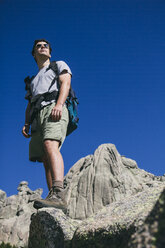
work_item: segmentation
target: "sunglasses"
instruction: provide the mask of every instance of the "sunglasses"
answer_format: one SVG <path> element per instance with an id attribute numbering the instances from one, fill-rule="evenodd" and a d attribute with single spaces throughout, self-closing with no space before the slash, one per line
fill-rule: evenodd
<path id="1" fill-rule="evenodd" d="M 43 45 L 45 48 L 49 48 L 49 44 L 45 43 L 46 44 L 37 44 L 36 47 L 38 49 L 42 47 Z"/>

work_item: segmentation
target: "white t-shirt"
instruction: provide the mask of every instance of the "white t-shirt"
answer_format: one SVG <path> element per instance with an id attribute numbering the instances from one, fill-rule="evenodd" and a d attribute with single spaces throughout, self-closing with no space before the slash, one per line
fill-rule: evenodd
<path id="1" fill-rule="evenodd" d="M 53 85 L 51 86 L 53 79 L 57 76 L 53 70 L 51 69 L 46 69 L 50 66 L 48 65 L 39 70 L 39 71 L 32 81 L 31 82 L 31 93 L 32 95 L 31 102 L 33 102 L 37 99 L 39 95 L 46 93 L 46 92 L 59 91 L 58 83 L 57 82 L 57 78 L 55 81 Z M 66 73 L 68 73 L 72 75 L 71 71 L 68 65 L 63 61 L 56 61 L 58 69 L 58 72 L 59 76 L 62 72 L 66 71 Z M 53 101 L 46 101 L 48 102 L 43 101 L 41 106 L 45 106 L 56 100 L 51 100 Z M 50 89 L 50 85 L 51 87 Z"/>

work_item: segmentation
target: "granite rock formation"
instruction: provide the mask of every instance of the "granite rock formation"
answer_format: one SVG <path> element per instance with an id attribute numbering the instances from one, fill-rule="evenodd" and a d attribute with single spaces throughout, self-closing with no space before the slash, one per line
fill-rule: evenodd
<path id="1" fill-rule="evenodd" d="M 133 160 L 120 155 L 116 148 L 113 144 L 104 144 L 99 146 L 95 153 L 79 160 L 70 170 L 65 178 L 65 189 L 68 205 L 68 210 L 66 215 L 61 210 L 50 208 L 44 208 L 37 211 L 33 208 L 33 201 L 37 198 L 41 196 L 42 190 L 31 191 L 28 187 L 27 181 L 19 184 L 18 191 L 18 195 L 7 198 L 5 191 L 0 191 L 0 241 L 9 242 L 16 245 L 20 248 L 26 246 L 28 241 L 29 248 L 72 248 L 91 247 L 132 248 L 136 247 L 140 248 L 144 247 L 141 243 L 145 242 L 145 248 L 149 248 L 164 247 L 164 238 L 165 230 L 164 226 L 165 218 L 165 191 L 163 191 L 165 186 L 165 176 L 156 176 L 143 170 L 138 168 L 137 163 Z"/>
<path id="2" fill-rule="evenodd" d="M 66 192 L 68 203 L 68 210 L 67 217 L 61 210 L 45 209 L 41 209 L 33 216 L 30 228 L 29 244 L 29 248 L 37 247 L 48 248 L 60 248 L 64 247 L 81 248 L 86 247 L 104 248 L 108 247 L 115 248 L 125 248 L 132 247 L 133 242 L 139 240 L 137 230 L 144 225 L 146 219 L 150 214 L 154 206 L 165 186 L 165 176 L 156 176 L 143 170 L 139 169 L 135 161 L 124 157 L 119 154 L 114 145 L 110 144 L 104 144 L 97 149 L 94 154 L 81 159 L 72 167 L 65 178 Z"/>
<path id="3" fill-rule="evenodd" d="M 33 201 L 38 198 L 41 198 L 42 190 L 43 189 L 38 189 L 35 191 L 30 190 L 28 186 L 28 182 L 24 181 L 21 181 L 17 189 L 19 194 L 8 197 L 4 191 L 0 190 L 0 244 L 3 240 L 4 243 L 9 243 L 12 245 L 16 245 L 21 248 L 27 245 L 28 241 L 29 233 L 29 229 L 31 214 L 36 212 L 36 211 L 33 207 Z"/>
<path id="4" fill-rule="evenodd" d="M 114 248 L 155 248 L 159 247 L 161 248 L 165 247 L 165 246 L 157 246 L 155 242 L 162 243 L 162 240 L 165 241 L 164 237 L 165 231 L 164 227 L 162 230 L 163 235 L 159 233 L 158 235 L 159 231 L 157 227 L 159 224 L 152 212 L 154 212 L 155 204 L 157 205 L 160 201 L 165 192 L 162 193 L 164 186 L 150 188 L 133 196 L 127 197 L 121 202 L 115 202 L 110 205 L 105 207 L 95 215 L 89 218 L 85 221 L 80 224 L 76 230 L 73 237 L 72 242 L 72 248 L 79 248 L 86 247 L 90 248 L 94 247 L 103 248 L 109 247 Z M 149 222 L 148 220 L 151 219 L 151 216 L 154 216 L 153 220 Z M 162 224 L 165 220 L 165 215 L 163 220 L 162 218 Z M 159 236 L 159 240 L 155 238 Z M 160 221 L 159 217 L 156 218 Z M 165 212 L 165 206 L 164 208 L 164 214 Z"/>
<path id="5" fill-rule="evenodd" d="M 32 220 L 30 226 L 30 231 L 29 244 L 28 248 L 32 248 L 36 247 L 43 248 L 70 248 L 71 246 L 71 241 L 73 237 L 74 233 L 77 228 L 81 223 L 81 221 L 72 219 L 63 213 L 62 210 L 50 208 L 45 208 L 38 210 L 38 212 L 32 216 Z"/>
<path id="6" fill-rule="evenodd" d="M 153 188 L 149 188 L 132 196 L 127 197 L 121 201 L 118 201 L 104 207 L 97 213 L 85 220 L 78 220 L 72 219 L 64 214 L 61 210 L 51 208 L 51 209 L 44 208 L 39 210 L 36 214 L 33 215 L 30 228 L 29 248 L 39 247 L 42 248 L 82 248 L 86 247 L 91 248 L 136 248 L 165 248 L 165 193 L 164 186 L 162 185 Z"/>
<path id="7" fill-rule="evenodd" d="M 135 233 L 132 235 L 128 243 L 128 248 L 134 248 L 139 247 L 137 248 L 142 248 L 145 246 L 146 248 L 150 247 L 155 248 L 164 248 L 165 246 L 165 189 L 164 189 L 154 207 L 151 212 L 147 217 L 144 222 L 143 225 L 138 226 Z"/>
<path id="8" fill-rule="evenodd" d="M 103 144 L 98 147 L 94 154 L 81 159 L 71 168 L 66 176 L 66 188 L 68 200 L 68 214 L 71 218 L 80 219 L 84 219 L 89 217 L 105 206 L 110 204 L 114 202 L 123 200 L 126 196 L 130 196 L 142 191 L 150 187 L 158 186 L 158 185 L 163 183 L 159 181 L 164 177 L 157 177 L 145 171 L 138 168 L 137 163 L 133 160 L 120 155 L 116 149 L 115 145 L 111 144 Z"/>

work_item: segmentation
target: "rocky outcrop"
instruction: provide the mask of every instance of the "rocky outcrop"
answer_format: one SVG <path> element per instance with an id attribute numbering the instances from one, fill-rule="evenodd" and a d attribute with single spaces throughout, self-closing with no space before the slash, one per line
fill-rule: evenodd
<path id="1" fill-rule="evenodd" d="M 13 245 L 16 245 L 21 248 L 26 246 L 28 242 L 29 233 L 29 229 L 31 214 L 36 212 L 36 211 L 33 207 L 33 201 L 38 198 L 40 198 L 42 193 L 42 189 L 38 189 L 35 191 L 30 190 L 26 181 L 23 181 L 19 184 L 18 189 L 18 193 L 19 194 L 8 197 L 4 191 L 0 190 L 0 242 L 9 243 Z"/>
<path id="2" fill-rule="evenodd" d="M 156 247 L 164 248 L 163 242 L 165 241 L 164 236 L 165 231 L 164 227 L 165 219 L 165 207 L 164 203 L 165 196 L 165 192 L 161 193 L 164 187 L 163 185 L 159 187 L 149 188 L 142 192 L 138 193 L 134 196 L 127 197 L 121 201 L 112 203 L 113 204 L 108 205 L 94 215 L 85 220 L 74 220 L 64 214 L 61 210 L 49 209 L 40 209 L 38 213 L 33 215 L 30 229 L 29 248 L 37 247 L 46 248 L 82 248 L 86 247 L 91 248 L 109 248 L 107 247 L 116 248 L 158 248 Z M 155 218 L 155 208 L 160 214 Z M 147 220 L 153 218 L 150 222 Z M 163 204 L 163 210 L 161 209 Z M 159 225 L 162 228 L 158 228 Z"/>
<path id="3" fill-rule="evenodd" d="M 164 187 L 163 186 L 159 187 L 151 188 L 139 193 L 134 196 L 126 197 L 123 201 L 119 202 L 115 202 L 108 206 L 104 208 L 96 214 L 82 223 L 77 229 L 74 234 L 72 244 L 72 248 L 78 248 L 87 247 L 89 248 L 96 247 L 102 248 L 109 247 L 108 244 L 111 244 L 110 248 L 146 248 L 150 248 L 165 247 L 165 246 L 153 246 L 155 238 L 153 236 L 153 232 L 148 231 L 150 230 L 149 226 L 146 226 L 147 219 L 150 219 L 150 216 L 153 216 L 152 212 L 155 205 L 155 202 L 159 202 L 161 198 L 160 196 Z M 150 223 L 152 227 L 152 224 L 156 227 L 158 223 Z M 165 218 L 161 221 L 164 222 Z M 165 234 L 165 229 L 163 231 Z"/>
<path id="4" fill-rule="evenodd" d="M 70 218 L 61 211 L 63 210 L 56 209 L 50 208 L 52 209 L 45 208 L 38 210 L 37 214 L 33 214 L 30 229 L 30 233 L 29 244 L 28 248 L 40 247 L 41 248 L 56 248 L 54 247 L 63 248 L 63 247 L 67 248 L 71 247 L 71 241 L 75 231 L 78 226 L 80 225 L 81 221 L 75 220 Z"/>
<path id="5" fill-rule="evenodd" d="M 146 189 L 152 187 L 162 184 L 161 180 L 164 180 L 164 177 L 157 177 L 145 171 L 138 168 L 137 163 L 133 160 L 120 155 L 116 149 L 115 145 L 111 144 L 105 144 L 98 147 L 94 154 L 81 159 L 72 167 L 66 176 L 66 183 L 68 202 L 68 215 L 72 218 L 80 219 L 84 219 L 89 217 L 105 206 L 114 202 L 123 200 L 125 197 L 133 195 Z"/>
<path id="6" fill-rule="evenodd" d="M 135 233 L 132 235 L 128 244 L 128 248 L 141 248 L 145 247 L 160 248 L 164 248 L 165 246 L 165 189 L 164 189 L 160 197 L 156 203 L 150 214 L 147 217 L 142 225 L 139 225 Z"/>
<path id="7" fill-rule="evenodd" d="M 27 182 L 22 182 L 18 188 L 18 195 L 7 198 L 5 191 L 0 191 L 0 241 L 9 242 L 16 245 L 20 248 L 27 244 L 29 227 L 30 223 L 29 242 L 29 248 L 71 248 L 92 247 L 130 248 L 139 247 L 137 248 L 147 247 L 151 248 L 162 247 L 165 229 L 164 230 L 165 214 L 165 192 L 163 191 L 165 186 L 165 176 L 156 176 L 143 170 L 138 168 L 137 163 L 133 160 L 120 155 L 116 148 L 113 144 L 105 144 L 98 147 L 94 154 L 81 159 L 71 168 L 65 178 L 65 188 L 68 205 L 68 210 L 66 215 L 61 210 L 50 208 L 46 208 L 36 211 L 33 207 L 33 201 L 41 195 L 41 190 L 31 191 L 28 187 Z M 146 246 L 140 246 L 144 241 Z"/>
<path id="8" fill-rule="evenodd" d="M 131 247 L 133 241 L 134 243 L 138 235 L 135 235 L 137 229 L 144 225 L 146 219 L 149 215 L 164 188 L 165 184 L 165 176 L 159 177 L 138 168 L 135 161 L 124 157 L 119 154 L 114 145 L 110 144 L 100 145 L 94 154 L 81 159 L 71 168 L 66 177 L 65 181 L 68 203 L 68 212 L 66 217 L 61 210 L 45 209 L 41 209 L 38 213 L 33 215 L 30 229 L 29 244 L 29 248 L 35 247 L 50 248 L 60 248 L 64 247 L 81 248 L 86 247 L 91 248 L 96 247 L 128 248 L 128 243 Z"/>

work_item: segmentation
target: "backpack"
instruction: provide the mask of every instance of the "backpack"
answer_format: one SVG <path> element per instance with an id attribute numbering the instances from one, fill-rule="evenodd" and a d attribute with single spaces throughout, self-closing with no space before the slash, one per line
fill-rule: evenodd
<path id="1" fill-rule="evenodd" d="M 69 117 L 69 121 L 67 131 L 66 137 L 67 136 L 73 132 L 73 131 L 77 129 L 79 120 L 78 115 L 78 110 L 77 105 L 79 104 L 78 100 L 74 91 L 71 86 L 69 93 L 68 98 L 67 96 L 66 102 L 65 102 L 68 109 Z M 49 70 L 49 68 L 53 70 L 57 76 L 57 81 L 59 85 L 59 78 L 58 67 L 56 61 L 52 61 L 49 66 L 48 68 Z M 51 87 L 54 83 L 55 82 L 55 78 L 54 78 L 49 89 L 51 88 Z"/>
<path id="2" fill-rule="evenodd" d="M 69 116 L 69 121 L 67 129 L 67 133 L 66 136 L 67 136 L 77 129 L 79 120 L 78 115 L 78 111 L 77 106 L 79 103 L 74 91 L 71 86 L 66 102 L 65 101 L 68 110 Z M 56 92 L 48 93 L 46 93 L 40 96 L 40 97 L 33 108 L 32 114 L 31 117 L 31 123 L 35 121 L 35 116 L 37 112 L 41 109 L 41 102 L 45 99 L 50 97 L 51 99 L 53 96 L 53 99 L 57 97 L 58 97 L 57 90 Z M 50 89 L 54 83 L 56 78 L 59 85 L 59 78 L 58 67 L 56 61 L 52 61 L 54 62 L 50 62 L 50 64 L 47 70 L 52 69 L 55 73 L 58 76 L 54 78 L 49 88 Z M 24 81 L 25 81 L 27 93 L 25 99 L 30 100 L 31 96 L 30 89 L 31 80 L 32 81 L 34 77 L 30 78 L 31 77 L 27 77 Z M 36 127 L 34 124 L 33 127 Z"/>

